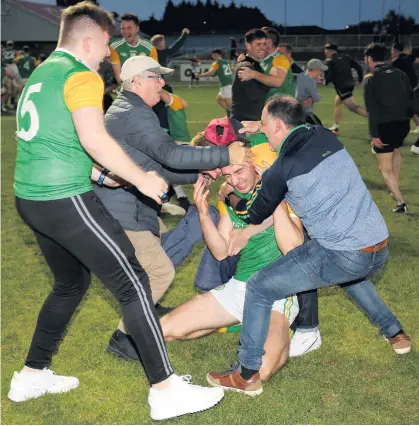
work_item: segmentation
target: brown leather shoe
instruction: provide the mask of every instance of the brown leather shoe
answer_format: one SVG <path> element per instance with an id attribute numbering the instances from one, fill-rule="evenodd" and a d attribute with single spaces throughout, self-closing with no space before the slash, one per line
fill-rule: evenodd
<path id="1" fill-rule="evenodd" d="M 389 341 L 392 346 L 393 350 L 398 354 L 405 354 L 410 352 L 411 350 L 411 341 L 408 335 L 404 333 L 400 334 L 399 334 L 392 338 L 388 338 L 387 340 Z"/>
<path id="2" fill-rule="evenodd" d="M 234 370 L 223 373 L 209 372 L 206 377 L 208 383 L 212 386 L 221 387 L 226 390 L 231 390 L 239 392 L 251 396 L 256 396 L 262 394 L 263 390 L 262 384 L 259 373 L 255 373 L 249 380 L 242 379 L 238 370 Z"/>

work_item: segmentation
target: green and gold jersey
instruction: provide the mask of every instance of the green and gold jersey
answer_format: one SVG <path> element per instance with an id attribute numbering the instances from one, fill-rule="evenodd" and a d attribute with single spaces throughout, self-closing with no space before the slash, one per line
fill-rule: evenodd
<path id="1" fill-rule="evenodd" d="M 187 125 L 186 115 L 185 112 L 185 108 L 179 96 L 172 94 L 172 100 L 167 108 L 169 126 L 170 130 L 170 134 L 174 140 L 184 142 L 190 142 L 191 139 Z"/>
<path id="2" fill-rule="evenodd" d="M 277 244 L 275 236 L 274 227 L 272 226 L 261 233 L 250 238 L 247 244 L 240 252 L 235 274 L 234 278 L 240 281 L 247 282 L 249 278 L 265 266 L 267 266 L 282 256 Z M 237 216 L 232 207 L 220 201 L 218 207 L 221 216 L 227 214 L 228 214 L 233 224 L 233 227 L 237 229 L 243 229 L 249 225 L 243 221 Z"/>
<path id="3" fill-rule="evenodd" d="M 18 67 L 20 76 L 24 79 L 28 79 L 36 67 L 36 60 L 34 57 L 30 56 L 22 56 L 16 61 L 17 67 Z"/>
<path id="4" fill-rule="evenodd" d="M 246 282 L 252 275 L 264 267 L 270 264 L 282 256 L 277 244 L 275 236 L 274 227 L 272 226 L 263 232 L 250 238 L 246 246 L 241 250 L 234 279 Z M 277 159 L 277 154 L 271 150 L 264 134 L 258 134 L 251 137 L 251 148 L 253 156 L 253 162 L 262 168 L 266 168 L 266 164 L 271 165 Z M 249 226 L 238 217 L 232 207 L 220 201 L 219 206 L 220 215 L 228 214 L 232 222 L 234 228 L 239 229 Z M 252 193 L 246 194 L 241 193 L 236 190 L 234 191 L 240 198 L 250 199 Z"/>
<path id="5" fill-rule="evenodd" d="M 104 90 L 103 82 L 99 75 L 64 49 L 57 49 L 47 60 L 37 67 L 30 77 L 21 95 L 17 110 L 17 152 L 14 189 L 17 197 L 30 200 L 52 200 L 65 198 L 85 193 L 93 188 L 90 179 L 92 168 L 92 160 L 81 145 L 72 120 L 72 112 L 84 107 L 97 107 L 101 110 Z"/>
<path id="6" fill-rule="evenodd" d="M 233 77 L 230 65 L 226 60 L 222 59 L 221 59 L 212 63 L 211 68 L 212 71 L 216 72 L 216 76 L 218 77 L 220 84 L 221 87 L 232 85 L 233 81 Z"/>
<path id="7" fill-rule="evenodd" d="M 289 95 L 295 98 L 296 84 L 291 67 L 291 65 L 288 59 L 285 55 L 280 52 L 276 51 L 261 61 L 260 64 L 265 74 L 269 74 L 273 68 L 282 68 L 287 73 L 284 81 L 281 87 L 272 87 L 269 91 L 266 97 L 266 101 L 270 98 L 275 95 Z"/>
<path id="8" fill-rule="evenodd" d="M 2 56 L 5 64 L 13 64 L 16 58 L 16 50 L 14 49 L 9 50 L 7 49 L 3 49 L 2 52 Z"/>
<path id="9" fill-rule="evenodd" d="M 126 60 L 133 56 L 149 56 L 157 61 L 158 61 L 158 56 L 156 48 L 151 44 L 149 40 L 139 37 L 137 45 L 133 46 L 129 45 L 125 39 L 123 39 L 113 42 L 111 46 L 111 54 L 110 59 L 112 64 L 118 63 L 122 66 Z"/>

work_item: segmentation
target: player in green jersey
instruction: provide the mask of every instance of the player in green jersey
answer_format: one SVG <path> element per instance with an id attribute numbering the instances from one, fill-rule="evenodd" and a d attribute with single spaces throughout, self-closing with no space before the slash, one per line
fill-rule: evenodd
<path id="1" fill-rule="evenodd" d="M 23 56 L 22 56 L 16 60 L 16 64 L 19 70 L 20 75 L 23 81 L 23 84 L 26 84 L 27 81 L 30 76 L 36 67 L 36 58 L 30 55 L 29 46 L 24 46 L 23 49 Z"/>
<path id="2" fill-rule="evenodd" d="M 188 107 L 188 103 L 182 98 L 175 94 L 171 93 L 169 87 L 169 91 L 162 90 L 160 94 L 161 99 L 167 106 L 168 117 L 170 134 L 176 142 L 185 142 L 189 143 L 191 139 L 187 124 L 185 109 Z"/>
<path id="3" fill-rule="evenodd" d="M 90 273 L 96 275 L 120 302 L 126 324 L 137 347 L 151 387 L 148 399 L 153 420 L 161 420 L 210 408 L 222 399 L 223 392 L 191 385 L 173 372 L 153 302 L 148 278 L 135 256 L 135 250 L 120 224 L 111 215 L 91 189 L 92 159 L 102 166 L 98 184 L 107 184 L 106 176 L 109 169 L 157 203 L 161 202 L 167 190 L 166 182 L 153 172 L 146 173 L 135 164 L 116 141 L 106 132 L 102 110 L 103 82 L 96 71 L 103 60 L 109 53 L 109 40 L 114 28 L 113 19 L 108 13 L 88 0 L 63 10 L 58 47 L 54 53 L 32 73 L 22 94 L 17 111 L 17 155 L 15 177 L 16 206 L 21 217 L 34 232 L 38 243 L 55 279 L 53 289 L 42 307 L 24 368 L 13 375 L 8 398 L 15 402 L 21 402 L 50 393 L 63 393 L 80 386 L 77 378 L 56 375 L 48 368 L 68 325 L 90 284 Z"/>
<path id="4" fill-rule="evenodd" d="M 209 214 L 207 199 L 208 193 L 204 179 L 200 178 L 194 187 L 194 197 L 203 233 L 207 246 L 215 258 L 220 261 L 239 252 L 239 258 L 234 276 L 227 283 L 208 292 L 197 296 L 173 310 L 161 319 L 162 328 L 166 341 L 185 340 L 199 337 L 242 321 L 246 282 L 252 275 L 302 243 L 304 239 L 301 222 L 285 204 L 281 205 L 273 216 L 260 225 L 249 227 L 237 217 L 224 195 L 220 196 L 219 206 L 220 220 L 216 227 Z M 298 299 L 294 296 L 274 303 L 269 333 L 265 347 L 266 352 L 260 374 L 262 380 L 267 380 L 284 365 L 288 358 L 289 346 L 289 327 L 298 313 Z M 260 179 L 254 165 L 249 166 L 228 166 L 220 169 L 229 185 L 243 197 L 250 195 Z M 252 147 L 256 165 L 272 164 L 277 157 L 269 148 L 268 143 Z M 206 132 L 193 141 L 198 145 L 211 145 L 212 137 Z M 243 232 L 241 245 L 235 237 L 237 232 Z M 251 390 L 244 393 L 252 394 Z"/>
<path id="5" fill-rule="evenodd" d="M 262 83 L 271 88 L 266 96 L 266 100 L 275 95 L 284 95 L 295 96 L 296 86 L 292 71 L 290 62 L 286 56 L 277 50 L 281 38 L 277 30 L 267 27 L 261 28 L 266 34 L 266 57 L 260 63 L 264 73 L 261 73 L 246 67 L 242 68 L 238 73 L 239 77 L 242 81 L 248 81 L 254 79 Z"/>
<path id="6" fill-rule="evenodd" d="M 157 49 L 153 46 L 149 40 L 139 36 L 140 26 L 140 22 L 138 18 L 135 14 L 130 14 L 126 13 L 121 18 L 121 24 L 120 28 L 123 38 L 112 43 L 111 48 L 112 46 L 110 57 L 116 80 L 120 85 L 120 74 L 123 63 L 132 56 L 136 56 L 143 55 L 152 57 L 154 60 L 158 61 L 158 56 Z"/>
<path id="7" fill-rule="evenodd" d="M 217 76 L 220 84 L 220 90 L 216 97 L 217 103 L 229 114 L 231 109 L 232 99 L 232 90 L 233 76 L 232 71 L 230 65 L 222 56 L 222 51 L 219 49 L 214 49 L 212 52 L 212 57 L 214 61 L 211 66 L 210 70 L 206 72 L 196 75 L 197 78 Z"/>
<path id="8" fill-rule="evenodd" d="M 185 110 L 188 106 L 186 100 L 171 92 L 171 86 L 166 85 L 164 90 L 160 92 L 161 99 L 164 103 L 167 110 L 167 115 L 170 135 L 177 143 L 184 144 L 190 144 L 191 139 L 187 123 Z M 180 208 L 174 204 L 166 203 L 162 206 L 162 212 L 171 214 L 172 215 L 184 215 L 188 210 L 191 204 L 186 194 L 183 189 L 182 185 L 173 185 L 169 190 L 169 197 L 173 190 L 176 195 Z"/>

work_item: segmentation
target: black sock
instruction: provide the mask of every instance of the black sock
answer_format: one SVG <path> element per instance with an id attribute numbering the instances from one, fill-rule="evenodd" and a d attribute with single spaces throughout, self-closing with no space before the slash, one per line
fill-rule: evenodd
<path id="1" fill-rule="evenodd" d="M 401 330 L 394 335 L 389 338 L 393 338 L 397 336 L 397 335 L 404 334 L 404 332 L 402 328 Z"/>
<path id="2" fill-rule="evenodd" d="M 255 374 L 259 371 L 258 370 L 254 370 L 248 369 L 242 365 L 240 365 L 240 375 L 243 379 L 248 380 Z"/>

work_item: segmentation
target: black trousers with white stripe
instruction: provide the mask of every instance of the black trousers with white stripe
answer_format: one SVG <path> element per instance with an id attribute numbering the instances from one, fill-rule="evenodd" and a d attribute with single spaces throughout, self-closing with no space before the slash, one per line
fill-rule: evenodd
<path id="1" fill-rule="evenodd" d="M 90 273 L 95 274 L 113 294 L 122 305 L 125 324 L 136 344 L 149 380 L 151 384 L 159 383 L 169 377 L 173 372 L 168 356 L 159 320 L 154 309 L 148 277 L 136 258 L 134 248 L 117 220 L 113 218 L 93 191 L 74 197 L 50 201 L 32 201 L 16 198 L 16 207 L 21 217 L 35 233 L 39 245 L 55 280 L 52 290 L 41 309 L 30 349 L 25 364 L 30 368 L 41 369 L 49 365 L 71 318 L 90 285 Z"/>

